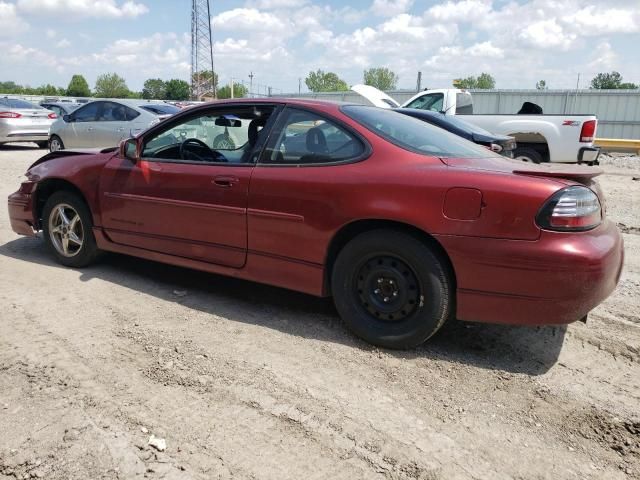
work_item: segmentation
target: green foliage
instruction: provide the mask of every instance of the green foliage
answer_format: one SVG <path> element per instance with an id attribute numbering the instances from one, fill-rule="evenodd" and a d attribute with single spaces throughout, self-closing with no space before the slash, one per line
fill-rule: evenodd
<path id="1" fill-rule="evenodd" d="M 609 73 L 598 73 L 591 81 L 591 89 L 619 89 L 622 82 L 622 77 L 620 73 L 616 71 Z"/>
<path id="2" fill-rule="evenodd" d="M 5 82 L 0 82 L 0 93 L 5 94 L 43 95 L 46 96 L 62 96 L 66 95 L 66 89 L 49 84 L 44 85 L 37 87 L 32 87 L 19 85 L 12 81 L 7 81 Z"/>
<path id="3" fill-rule="evenodd" d="M 1 82 L 0 83 L 0 93 L 13 94 L 22 93 L 22 89 L 23 87 L 19 85 L 12 81 L 3 81 Z"/>
<path id="4" fill-rule="evenodd" d="M 82 97 L 87 97 L 91 96 L 91 92 L 88 84 L 84 76 L 77 74 L 73 75 L 65 92 L 67 96 Z"/>
<path id="5" fill-rule="evenodd" d="M 164 81 L 160 79 L 147 79 L 144 83 L 142 94 L 142 98 L 149 99 L 166 99 L 166 85 Z"/>
<path id="6" fill-rule="evenodd" d="M 490 74 L 486 73 L 482 73 L 477 77 L 471 76 L 461 79 L 454 80 L 453 84 L 456 88 L 473 89 L 495 89 L 495 80 Z"/>
<path id="7" fill-rule="evenodd" d="M 218 84 L 218 74 L 212 71 L 202 71 L 198 72 L 194 72 L 193 77 L 193 82 L 200 86 L 199 90 L 207 93 L 213 93 L 214 89 L 214 85 L 216 88 Z"/>
<path id="8" fill-rule="evenodd" d="M 310 72 L 305 80 L 308 89 L 313 92 L 326 92 L 345 91 L 349 90 L 349 86 L 345 81 L 341 79 L 333 72 L 325 72 L 319 69 L 315 72 Z"/>
<path id="9" fill-rule="evenodd" d="M 385 67 L 379 67 L 375 68 L 371 68 L 364 71 L 364 83 L 380 90 L 392 90 L 396 88 L 399 77 L 391 70 Z"/>
<path id="10" fill-rule="evenodd" d="M 111 73 L 109 74 L 104 74 L 99 76 L 96 80 L 94 96 L 100 98 L 127 98 L 129 95 L 129 90 L 124 79 L 115 73 Z"/>
<path id="11" fill-rule="evenodd" d="M 536 83 L 536 89 L 539 90 L 544 90 L 548 89 L 547 85 L 545 80 L 541 80 Z"/>
<path id="12" fill-rule="evenodd" d="M 171 100 L 188 100 L 190 97 L 190 85 L 186 81 L 178 79 L 172 79 L 166 82 L 166 99 Z"/>
<path id="13" fill-rule="evenodd" d="M 234 98 L 242 98 L 247 96 L 248 92 L 248 88 L 242 84 L 234 82 L 233 93 Z M 219 88 L 217 92 L 217 99 L 226 99 L 231 98 L 231 89 L 229 84 Z"/>

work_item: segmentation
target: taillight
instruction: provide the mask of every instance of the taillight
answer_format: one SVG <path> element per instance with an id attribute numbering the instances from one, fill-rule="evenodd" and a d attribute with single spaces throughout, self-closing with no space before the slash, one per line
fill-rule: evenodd
<path id="1" fill-rule="evenodd" d="M 536 218 L 536 222 L 541 228 L 546 229 L 562 231 L 582 231 L 591 229 L 599 225 L 602 219 L 602 214 L 600 202 L 597 195 L 593 191 L 586 187 L 582 186 L 570 186 L 559 191 L 550 198 L 541 209 Z"/>
<path id="2" fill-rule="evenodd" d="M 502 152 L 503 148 L 502 146 L 498 144 L 492 143 L 490 146 L 490 150 L 491 150 L 494 152 L 498 153 Z"/>
<path id="3" fill-rule="evenodd" d="M 14 112 L 8 112 L 4 111 L 6 112 L 0 112 L 0 118 L 20 118 L 22 115 L 18 113 Z"/>
<path id="4" fill-rule="evenodd" d="M 580 142 L 593 142 L 595 135 L 597 123 L 597 120 L 588 120 L 583 123 L 580 136 Z"/>
<path id="5" fill-rule="evenodd" d="M 51 119 L 55 119 L 57 118 L 57 114 L 52 112 L 53 113 L 48 114 L 48 118 Z"/>

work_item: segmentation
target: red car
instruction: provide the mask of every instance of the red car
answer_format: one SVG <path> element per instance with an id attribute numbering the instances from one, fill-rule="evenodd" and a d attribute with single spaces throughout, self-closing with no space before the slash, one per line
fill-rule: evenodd
<path id="1" fill-rule="evenodd" d="M 605 216 L 602 193 L 592 178 L 602 172 L 591 167 L 535 165 L 509 160 L 436 127 L 396 112 L 372 107 L 286 99 L 251 99 L 208 103 L 185 110 L 115 148 L 96 153 L 65 151 L 48 154 L 29 168 L 26 181 L 8 200 L 13 231 L 30 236 L 40 229 L 55 258 L 64 265 L 81 268 L 95 260 L 100 251 L 110 251 L 279 286 L 319 296 L 333 296 L 339 314 L 356 334 L 375 345 L 396 348 L 413 347 L 431 337 L 448 318 L 514 324 L 562 324 L 582 319 L 615 289 L 623 264 L 623 243 L 617 228 Z"/>

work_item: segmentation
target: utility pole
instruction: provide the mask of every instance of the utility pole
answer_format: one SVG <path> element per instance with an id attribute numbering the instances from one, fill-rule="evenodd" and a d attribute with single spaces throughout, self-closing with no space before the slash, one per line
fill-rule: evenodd
<path id="1" fill-rule="evenodd" d="M 254 76 L 252 70 L 248 76 L 250 80 L 250 84 L 249 95 L 251 95 L 253 98 L 253 93 L 252 84 Z"/>
<path id="2" fill-rule="evenodd" d="M 298 82 L 299 84 L 298 93 L 301 94 L 301 78 L 299 78 L 299 82 Z"/>
<path id="3" fill-rule="evenodd" d="M 417 78 L 416 91 L 421 91 L 421 87 L 422 73 L 420 70 L 417 75 Z"/>
<path id="4" fill-rule="evenodd" d="M 230 84 L 230 98 L 233 99 L 234 97 L 234 80 L 232 76 Z"/>
<path id="5" fill-rule="evenodd" d="M 209 0 L 192 0 L 191 37 L 191 92 L 192 98 L 198 100 L 209 90 L 217 97 L 217 88 L 214 69 L 211 20 Z M 209 70 L 211 73 L 211 78 L 209 78 Z"/>

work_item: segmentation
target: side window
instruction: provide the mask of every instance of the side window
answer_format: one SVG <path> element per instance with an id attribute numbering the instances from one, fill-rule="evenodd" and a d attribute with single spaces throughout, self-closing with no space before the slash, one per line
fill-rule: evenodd
<path id="1" fill-rule="evenodd" d="M 226 163 L 249 163 L 252 152 L 261 132 L 273 110 L 272 106 L 266 105 L 257 107 L 248 105 L 198 113 L 182 119 L 176 123 L 170 123 L 164 130 L 145 139 L 142 156 L 148 159 Z"/>
<path id="2" fill-rule="evenodd" d="M 279 124 L 278 131 L 272 137 L 261 159 L 261 163 L 280 164 L 305 164 L 334 163 L 356 158 L 364 153 L 364 146 L 361 141 L 352 134 L 340 126 L 314 113 L 287 107 L 283 113 L 283 119 Z"/>
<path id="3" fill-rule="evenodd" d="M 74 112 L 75 122 L 92 122 L 97 120 L 98 111 L 98 107 L 101 102 L 93 102 L 79 109 Z"/>
<path id="4" fill-rule="evenodd" d="M 412 108 L 435 111 L 439 112 L 443 110 L 443 105 L 444 95 L 441 93 L 433 93 L 424 95 L 416 99 L 406 106 L 408 108 Z"/>
<path id="5" fill-rule="evenodd" d="M 106 122 L 117 121 L 121 122 L 126 121 L 126 117 L 125 106 L 118 103 L 112 102 L 101 102 L 103 107 L 98 110 L 98 121 L 104 121 Z"/>
<path id="6" fill-rule="evenodd" d="M 141 113 L 137 111 L 132 108 L 128 107 L 124 107 L 125 109 L 126 117 L 126 121 L 131 121 L 138 117 Z"/>

